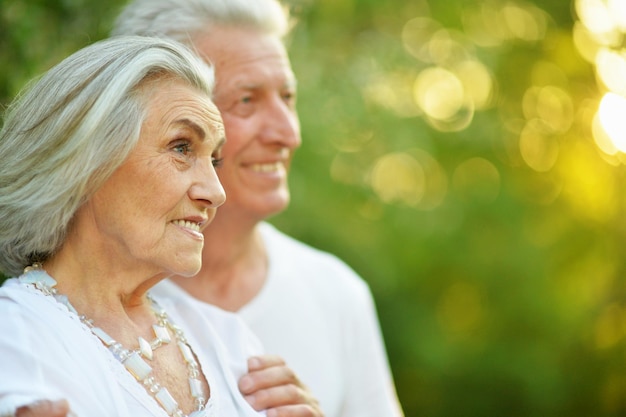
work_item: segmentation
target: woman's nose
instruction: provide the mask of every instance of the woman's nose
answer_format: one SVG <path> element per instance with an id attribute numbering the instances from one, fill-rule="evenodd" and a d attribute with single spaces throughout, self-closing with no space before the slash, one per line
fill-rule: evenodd
<path id="1" fill-rule="evenodd" d="M 216 208 L 222 205 L 226 199 L 225 191 L 217 175 L 215 167 L 212 159 L 200 163 L 200 168 L 196 170 L 196 179 L 190 190 L 190 197 L 195 201 L 199 201 L 207 208 Z"/>

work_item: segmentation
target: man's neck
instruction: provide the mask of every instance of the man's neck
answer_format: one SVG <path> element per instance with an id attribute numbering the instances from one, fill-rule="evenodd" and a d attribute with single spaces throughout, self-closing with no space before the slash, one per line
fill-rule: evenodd
<path id="1" fill-rule="evenodd" d="M 203 251 L 203 263 L 202 268 L 198 274 L 192 278 L 178 277 L 171 278 L 174 282 L 196 298 L 229 311 L 237 311 L 255 297 L 263 286 L 267 278 L 268 266 L 266 250 L 260 232 L 258 223 L 249 223 L 230 221 L 227 217 L 218 218 L 203 232 L 205 237 L 205 245 Z"/>

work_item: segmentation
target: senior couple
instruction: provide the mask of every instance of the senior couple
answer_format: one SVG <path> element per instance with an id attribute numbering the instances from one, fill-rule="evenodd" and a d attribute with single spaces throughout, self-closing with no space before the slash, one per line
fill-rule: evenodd
<path id="1" fill-rule="evenodd" d="M 134 0 L 119 16 L 111 38 L 82 49 L 57 65 L 17 98 L 7 111 L 0 137 L 0 270 L 11 277 L 0 290 L 0 416 L 254 416 L 401 417 L 370 292 L 364 281 L 339 259 L 293 240 L 263 221 L 288 205 L 287 170 L 301 139 L 295 104 L 295 80 L 283 42 L 290 25 L 288 13 L 276 0 Z"/>

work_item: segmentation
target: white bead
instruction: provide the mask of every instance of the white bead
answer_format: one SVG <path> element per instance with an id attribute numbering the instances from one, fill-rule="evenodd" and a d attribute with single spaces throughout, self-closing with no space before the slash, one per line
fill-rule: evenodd
<path id="1" fill-rule="evenodd" d="M 139 337 L 138 336 L 139 348 L 141 355 L 150 360 L 154 359 L 153 358 L 153 350 L 149 342 L 144 339 L 145 338 Z"/>
<path id="2" fill-rule="evenodd" d="M 164 343 L 170 343 L 171 341 L 171 336 L 167 328 L 159 325 L 153 325 L 153 329 L 156 336 L 159 339 Z"/>
<path id="3" fill-rule="evenodd" d="M 47 288 L 53 288 L 57 284 L 56 280 L 48 275 L 44 270 L 38 269 L 31 269 L 24 274 L 20 277 L 20 281 L 29 284 L 35 284 L 38 289 Z"/>
<path id="4" fill-rule="evenodd" d="M 115 340 L 110 336 L 103 330 L 102 329 L 97 327 L 93 327 L 94 328 L 91 328 L 92 332 L 107 346 L 110 346 L 115 343 Z"/>
<path id="5" fill-rule="evenodd" d="M 137 380 L 141 381 L 145 379 L 151 373 L 152 369 L 141 357 L 137 352 L 133 352 L 129 357 L 125 359 L 123 363 L 126 368 Z"/>
<path id="6" fill-rule="evenodd" d="M 203 396 L 202 384 L 201 384 L 200 380 L 193 378 L 189 378 L 189 384 L 191 392 L 191 395 L 195 398 L 197 398 Z"/>
<path id="7" fill-rule="evenodd" d="M 187 345 L 181 342 L 178 342 L 178 346 L 180 350 L 183 357 L 187 363 L 195 363 L 195 359 L 191 350 Z"/>
<path id="8" fill-rule="evenodd" d="M 172 415 L 178 408 L 178 405 L 167 389 L 163 387 L 159 392 L 154 395 L 157 400 L 166 411 L 168 415 Z"/>
<path id="9" fill-rule="evenodd" d="M 162 343 L 161 339 L 157 338 L 155 338 L 150 344 L 152 350 L 155 350 L 161 346 L 162 346 L 163 343 Z"/>

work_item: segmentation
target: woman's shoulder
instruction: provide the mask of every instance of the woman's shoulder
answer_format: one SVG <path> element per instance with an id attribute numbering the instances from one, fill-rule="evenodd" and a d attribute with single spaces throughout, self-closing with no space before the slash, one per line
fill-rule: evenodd
<path id="1" fill-rule="evenodd" d="M 11 314 L 11 318 L 15 318 L 23 314 L 28 315 L 39 312 L 43 310 L 54 310 L 55 303 L 51 303 L 45 296 L 35 289 L 21 281 L 18 278 L 14 277 L 6 280 L 0 288 L 0 315 L 5 314 Z"/>

